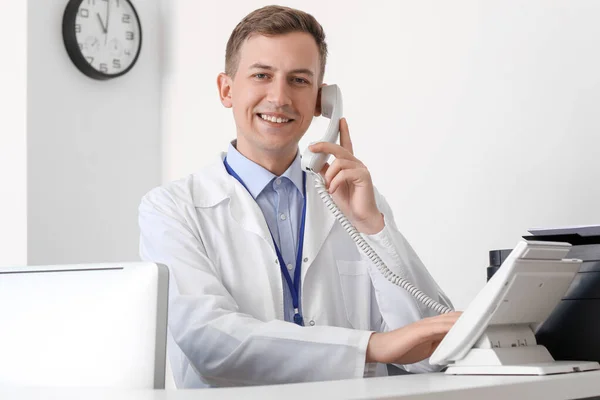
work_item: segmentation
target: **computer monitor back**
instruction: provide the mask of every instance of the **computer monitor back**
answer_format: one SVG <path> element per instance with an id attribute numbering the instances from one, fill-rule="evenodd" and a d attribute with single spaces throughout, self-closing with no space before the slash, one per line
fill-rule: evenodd
<path id="1" fill-rule="evenodd" d="M 0 269 L 0 386 L 148 388 L 164 388 L 168 284 L 168 271 L 165 266 L 149 263 L 94 264 L 37 266 Z"/>

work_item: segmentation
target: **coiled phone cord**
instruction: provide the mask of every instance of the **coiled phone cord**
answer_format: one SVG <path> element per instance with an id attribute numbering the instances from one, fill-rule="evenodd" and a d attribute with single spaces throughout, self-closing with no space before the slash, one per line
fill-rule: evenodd
<path id="1" fill-rule="evenodd" d="M 355 227 L 350 222 L 335 203 L 326 188 L 324 179 L 320 174 L 310 171 L 315 177 L 315 184 L 318 193 L 326 206 L 333 214 L 357 245 L 368 257 L 387 280 L 399 286 L 408 292 L 412 296 L 429 308 L 440 314 L 450 313 L 454 310 L 437 302 L 424 293 L 407 280 L 397 275 L 388 268 L 378 255 L 364 239 Z"/>

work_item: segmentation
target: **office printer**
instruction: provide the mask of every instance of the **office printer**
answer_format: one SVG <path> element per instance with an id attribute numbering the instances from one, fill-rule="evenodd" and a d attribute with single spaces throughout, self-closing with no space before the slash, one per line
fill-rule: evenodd
<path id="1" fill-rule="evenodd" d="M 556 360 L 572 360 L 595 361 L 600 362 L 600 235 L 595 229 L 593 235 L 589 235 L 590 229 L 573 228 L 556 230 L 530 231 L 534 235 L 522 237 L 527 240 L 562 242 L 568 242 L 573 246 L 566 258 L 576 258 L 584 261 L 565 295 L 547 319 L 537 330 L 535 335 L 538 344 L 544 345 Z M 490 266 L 488 270 L 488 280 L 502 263 L 511 250 L 495 250 L 490 252 Z"/>

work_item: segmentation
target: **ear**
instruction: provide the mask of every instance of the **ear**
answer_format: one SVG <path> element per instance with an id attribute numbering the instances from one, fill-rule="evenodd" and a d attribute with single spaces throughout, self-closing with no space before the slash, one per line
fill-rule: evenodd
<path id="1" fill-rule="evenodd" d="M 232 80 L 229 76 L 224 73 L 220 73 L 217 78 L 217 82 L 221 103 L 227 108 L 232 108 L 232 97 L 231 99 Z"/>
<path id="2" fill-rule="evenodd" d="M 315 108 L 314 116 L 317 117 L 321 115 L 321 95 L 322 91 L 321 89 L 325 86 L 327 86 L 328 85 L 324 83 L 319 86 L 317 97 L 317 100 Z"/>

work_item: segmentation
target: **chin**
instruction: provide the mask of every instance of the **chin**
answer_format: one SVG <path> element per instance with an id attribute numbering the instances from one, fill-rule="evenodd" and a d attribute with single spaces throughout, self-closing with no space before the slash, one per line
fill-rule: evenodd
<path id="1" fill-rule="evenodd" d="M 287 153 L 287 152 L 297 148 L 298 144 L 296 141 L 288 141 L 286 142 L 275 142 L 262 143 L 262 147 L 267 151 L 274 153 Z"/>
<path id="2" fill-rule="evenodd" d="M 263 135 L 258 135 L 253 142 L 255 146 L 264 150 L 271 153 L 277 153 L 281 152 L 285 153 L 294 149 L 298 147 L 298 142 L 295 138 L 267 137 Z"/>
<path id="3" fill-rule="evenodd" d="M 291 147 L 296 147 L 299 141 L 302 136 L 297 133 L 287 132 L 281 132 L 275 133 L 258 130 L 254 135 L 254 142 L 258 144 L 259 142 L 262 147 L 267 148 L 271 150 L 284 150 Z"/>

